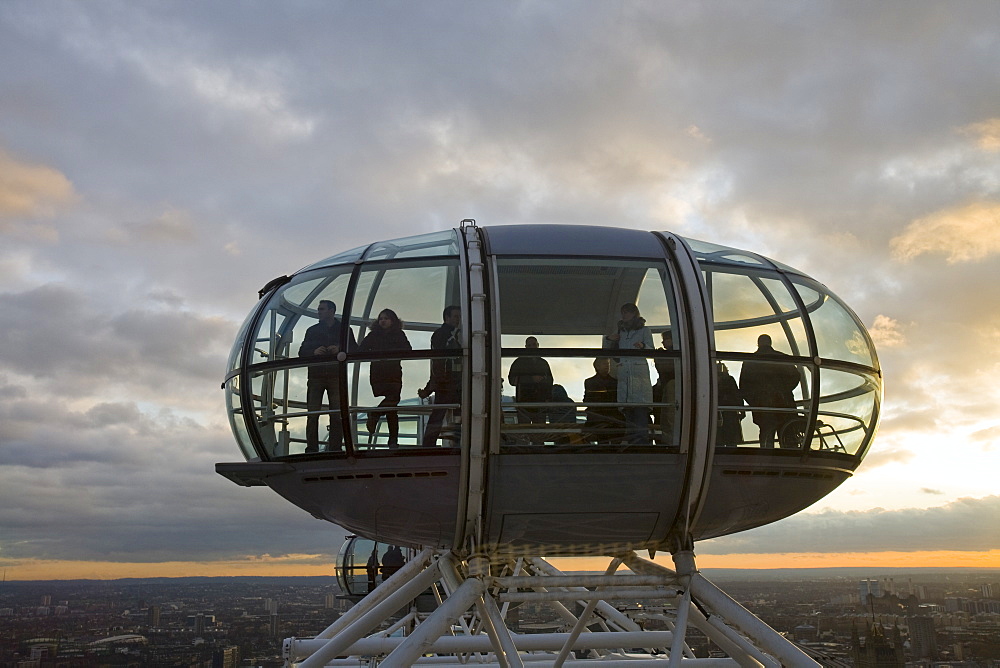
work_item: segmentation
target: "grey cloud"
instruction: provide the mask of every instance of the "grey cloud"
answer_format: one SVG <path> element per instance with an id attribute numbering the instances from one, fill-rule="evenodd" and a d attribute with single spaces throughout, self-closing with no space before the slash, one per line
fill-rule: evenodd
<path id="1" fill-rule="evenodd" d="M 470 215 L 481 223 L 576 222 L 665 229 L 758 251 L 803 268 L 844 298 L 869 325 L 881 314 L 905 325 L 905 341 L 880 350 L 887 385 L 882 435 L 864 465 L 898 464 L 901 471 L 917 456 L 902 445 L 908 432 L 981 426 L 997 414 L 987 362 L 1000 356 L 995 335 L 1000 304 L 996 257 L 947 265 L 944 256 L 926 252 L 905 263 L 890 259 L 890 244 L 916 220 L 998 198 L 998 159 L 969 128 L 996 118 L 1000 49 L 990 2 L 940 6 L 753 3 L 590 3 L 582 13 L 576 3 L 245 3 L 236 8 L 208 4 L 46 3 L 14 0 L 0 4 L 0 59 L 20 64 L 0 71 L 1 151 L 72 184 L 73 207 L 57 208 L 58 178 L 32 189 L 53 218 L 0 226 L 0 348 L 4 493 L 24 506 L 7 508 L 20 536 L 46 554 L 79 555 L 194 555 L 322 550 L 318 524 L 264 490 L 242 490 L 211 473 L 212 463 L 240 456 L 225 428 L 218 383 L 235 330 L 267 280 L 368 241 L 443 229 Z M 29 482 L 38 475 L 64 495 L 32 500 Z M 989 434 L 975 433 L 975 443 L 992 448 Z"/>
<path id="2" fill-rule="evenodd" d="M 197 237 L 196 232 L 189 217 L 182 212 L 168 211 L 157 219 L 146 223 L 136 223 L 126 227 L 125 233 L 145 243 L 157 244 L 168 243 L 190 243 L 196 241 Z"/>
<path id="3" fill-rule="evenodd" d="M 63 286 L 47 285 L 21 293 L 0 293 L 0 309 L 6 314 L 0 328 L 0 359 L 12 371 L 50 380 L 50 391 L 63 394 L 95 391 L 112 383 L 122 383 L 158 391 L 175 386 L 183 379 L 189 384 L 193 379 L 205 384 L 221 379 L 226 354 L 238 325 L 226 319 L 187 312 L 138 309 L 129 304 L 96 303 L 89 295 Z M 129 310 L 116 312 L 121 306 Z"/>
<path id="4" fill-rule="evenodd" d="M 706 554 L 819 552 L 824 553 L 899 551 L 905 552 L 931 550 L 967 551 L 994 550 L 1000 542 L 1000 496 L 990 496 L 981 499 L 963 498 L 940 507 L 921 509 L 886 510 L 879 508 L 861 512 L 826 511 L 819 513 L 803 513 L 764 527 L 700 544 L 699 551 Z"/>
<path id="5" fill-rule="evenodd" d="M 243 490 L 214 474 L 209 464 L 180 478 L 176 472 L 166 477 L 149 469 L 109 462 L 78 466 L 61 471 L 53 469 L 43 471 L 12 468 L 6 478 L 5 503 L 0 512 L 0 524 L 6 527 L 0 546 L 0 556 L 9 559 L 25 558 L 141 561 L 223 559 L 255 554 L 320 553 L 335 555 L 344 533 L 335 526 L 321 523 L 275 497 L 267 490 Z M 30 493 L 43 482 L 64 491 L 60 494 L 40 495 Z M 67 494 L 75 498 L 75 503 L 67 504 Z"/>

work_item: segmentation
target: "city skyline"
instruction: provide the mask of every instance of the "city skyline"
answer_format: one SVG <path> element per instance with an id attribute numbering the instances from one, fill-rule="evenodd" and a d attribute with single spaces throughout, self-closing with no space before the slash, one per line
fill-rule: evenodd
<path id="1" fill-rule="evenodd" d="M 752 3 L 428 3 L 176 5 L 151 2 L 10 2 L 0 5 L 0 109 L 0 559 L 8 579 L 108 578 L 178 574 L 328 574 L 346 531 L 306 515 L 266 489 L 241 489 L 214 473 L 214 463 L 241 459 L 226 420 L 221 384 L 227 352 L 261 285 L 316 260 L 368 242 L 446 229 L 469 217 L 484 225 L 555 222 L 654 229 L 759 252 L 815 276 L 856 310 L 876 342 L 887 386 L 880 431 L 858 474 L 813 507 L 771 526 L 697 544 L 701 568 L 866 565 L 1000 566 L 1000 391 L 994 382 L 1000 353 L 1000 71 L 1000 8 L 993 3 L 864 5 Z"/>

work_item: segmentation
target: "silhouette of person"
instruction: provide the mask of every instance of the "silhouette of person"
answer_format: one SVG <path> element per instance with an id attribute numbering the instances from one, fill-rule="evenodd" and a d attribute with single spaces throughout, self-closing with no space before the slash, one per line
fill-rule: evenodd
<path id="1" fill-rule="evenodd" d="M 359 351 L 368 352 L 405 351 L 411 350 L 411 346 L 402 328 L 402 323 L 396 313 L 390 309 L 385 309 L 380 312 L 370 331 L 359 344 Z M 369 378 L 374 396 L 384 396 L 378 407 L 398 406 L 401 397 L 402 383 L 402 366 L 400 360 L 376 360 L 371 362 Z M 399 418 L 397 411 L 371 411 L 368 416 L 366 426 L 369 433 L 374 434 L 381 416 L 385 414 L 388 426 L 388 448 L 398 448 Z"/>
<path id="2" fill-rule="evenodd" d="M 515 387 L 515 401 L 520 402 L 546 402 L 550 401 L 553 385 L 553 378 L 548 362 L 543 358 L 536 356 L 523 356 L 515 359 L 510 368 L 508 382 Z M 518 407 L 517 415 L 519 424 L 546 424 L 546 408 Z M 530 336 L 525 341 L 525 348 L 530 350 L 537 349 L 539 345 L 536 337 Z M 536 443 L 541 443 L 540 435 L 534 434 L 531 440 Z"/>
<path id="3" fill-rule="evenodd" d="M 663 441 L 667 444 L 673 444 L 673 439 L 676 409 L 676 360 L 672 358 L 659 358 L 654 360 L 654 366 L 659 377 L 653 387 L 653 395 L 656 402 L 671 404 L 654 411 L 654 423 L 659 425 Z M 661 336 L 662 347 L 657 350 L 666 351 L 673 351 L 672 335 L 670 331 L 662 331 Z"/>
<path id="4" fill-rule="evenodd" d="M 366 571 L 368 583 L 368 591 L 369 593 L 375 589 L 377 585 L 377 576 L 379 569 L 379 561 L 377 551 L 377 543 L 373 548 L 366 564 Z"/>
<path id="5" fill-rule="evenodd" d="M 621 407 L 626 422 L 626 440 L 634 445 L 648 442 L 649 406 L 653 401 L 653 395 L 648 363 L 645 357 L 619 357 L 618 368 L 618 401 L 629 405 Z M 622 319 L 618 322 L 617 331 L 606 338 L 619 349 L 653 350 L 654 346 L 652 335 L 635 304 L 626 304 L 621 307 Z"/>
<path id="6" fill-rule="evenodd" d="M 424 388 L 417 391 L 422 400 L 434 394 L 434 404 L 459 404 L 461 399 L 461 360 L 447 358 L 431 359 L 431 370 L 430 377 Z M 443 310 L 443 323 L 431 336 L 431 348 L 437 350 L 453 349 L 460 352 L 459 329 L 461 322 L 461 308 L 452 304 Z M 450 408 L 432 409 L 422 440 L 422 447 L 434 447 L 440 434 L 443 421 Z"/>
<path id="7" fill-rule="evenodd" d="M 744 398 L 751 408 L 753 422 L 759 427 L 761 448 L 773 448 L 776 435 L 784 424 L 795 417 L 795 414 L 755 409 L 760 407 L 795 408 L 793 392 L 799 382 L 799 375 L 794 365 L 781 362 L 787 355 L 774 349 L 770 335 L 763 334 L 758 337 L 758 349 L 752 354 L 760 359 L 745 362 L 741 370 L 739 387 Z"/>
<path id="8" fill-rule="evenodd" d="M 571 444 L 571 433 L 576 433 L 577 412 L 574 400 L 568 396 L 567 392 L 561 384 L 554 384 L 551 389 L 551 395 L 550 400 L 552 405 L 547 409 L 548 421 L 557 426 L 558 432 L 554 439 L 556 444 Z"/>
<path id="9" fill-rule="evenodd" d="M 383 556 L 381 569 L 384 581 L 390 577 L 400 569 L 404 565 L 405 561 L 399 546 L 392 545 Z"/>
<path id="10" fill-rule="evenodd" d="M 611 375 L 612 359 L 605 357 L 594 359 L 595 375 L 584 380 L 584 403 L 588 404 L 585 410 L 585 425 L 584 430 L 588 441 L 601 442 L 610 442 L 612 438 L 619 435 L 617 427 L 621 422 L 621 414 L 616 407 L 604 407 L 589 405 L 593 403 L 609 403 L 613 404 L 617 402 L 618 382 L 616 378 Z"/>
<path id="11" fill-rule="evenodd" d="M 318 452 L 319 412 L 323 405 L 324 394 L 328 397 L 329 422 L 329 432 L 328 450 L 342 451 L 343 429 L 340 412 L 340 363 L 335 359 L 341 351 L 342 322 L 336 316 L 336 305 L 333 301 L 324 299 L 319 302 L 317 309 L 319 322 L 308 328 L 299 350 L 299 357 L 323 359 L 325 364 L 308 366 L 307 395 L 306 401 L 308 413 L 306 427 L 306 453 Z M 357 346 L 353 332 L 348 327 L 347 352 L 355 350 Z"/>
<path id="12" fill-rule="evenodd" d="M 743 442 L 743 438 L 741 422 L 745 416 L 745 412 L 741 410 L 720 410 L 716 436 L 716 445 L 726 447 L 734 447 Z M 718 406 L 743 406 L 744 402 L 736 381 L 729 372 L 725 364 L 720 362 L 717 366 L 717 386 Z"/>

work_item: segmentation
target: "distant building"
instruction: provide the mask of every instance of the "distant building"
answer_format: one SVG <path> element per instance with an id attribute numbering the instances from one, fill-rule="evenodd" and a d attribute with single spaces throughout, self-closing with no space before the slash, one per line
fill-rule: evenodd
<path id="1" fill-rule="evenodd" d="M 240 656 L 239 647 L 235 646 L 230 646 L 213 653 L 212 668 L 237 668 L 240 664 Z"/>
<path id="2" fill-rule="evenodd" d="M 887 636 L 886 631 L 881 625 L 872 623 L 867 628 L 867 635 L 863 642 L 860 638 L 856 625 L 852 630 L 852 657 L 857 668 L 904 668 L 905 662 L 902 639 L 898 627 L 893 626 L 891 638 Z"/>
<path id="3" fill-rule="evenodd" d="M 206 628 L 214 627 L 216 622 L 215 615 L 210 615 L 203 613 L 198 613 L 195 615 L 187 615 L 186 622 L 187 627 L 193 629 L 197 635 L 203 634 Z"/>
<path id="4" fill-rule="evenodd" d="M 161 607 L 158 605 L 151 605 L 148 610 L 148 622 L 150 627 L 155 628 L 160 628 L 160 623 Z"/>
<path id="5" fill-rule="evenodd" d="M 860 581 L 859 586 L 859 597 L 862 604 L 868 604 L 869 597 L 878 598 L 882 597 L 884 593 L 881 583 L 877 580 L 868 579 Z"/>
<path id="6" fill-rule="evenodd" d="M 914 616 L 906 619 L 910 641 L 910 648 L 914 659 L 933 659 L 937 657 L 936 629 L 933 618 L 924 616 Z"/>
<path id="7" fill-rule="evenodd" d="M 815 642 L 818 638 L 818 628 L 809 624 L 802 624 L 795 627 L 792 632 L 793 638 L 798 642 Z"/>

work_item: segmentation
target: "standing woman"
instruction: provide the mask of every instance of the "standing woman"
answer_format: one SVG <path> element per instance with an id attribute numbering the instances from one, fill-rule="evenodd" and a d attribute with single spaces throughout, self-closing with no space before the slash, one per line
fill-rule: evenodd
<path id="1" fill-rule="evenodd" d="M 645 357 L 629 357 L 619 357 L 618 364 L 618 403 L 629 404 L 620 408 L 625 417 L 627 442 L 636 444 L 649 443 L 649 405 L 653 403 L 653 393 L 648 362 Z M 616 332 L 606 337 L 613 347 L 620 349 L 654 350 L 654 345 L 652 335 L 635 304 L 626 304 L 621 307 L 622 320 L 618 324 Z"/>
<path id="2" fill-rule="evenodd" d="M 402 323 L 395 312 L 390 309 L 383 309 L 371 329 L 359 345 L 359 352 L 372 352 L 407 351 L 412 349 L 410 344 L 402 329 Z M 384 396 L 378 407 L 397 407 L 401 398 L 402 382 L 402 366 L 400 360 L 373 360 L 370 364 L 370 382 L 374 396 Z M 380 416 L 386 415 L 389 432 L 388 447 L 398 448 L 399 420 L 398 412 L 389 410 L 382 412 L 370 411 L 367 421 L 367 429 L 370 434 L 375 434 Z"/>

